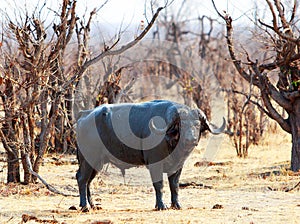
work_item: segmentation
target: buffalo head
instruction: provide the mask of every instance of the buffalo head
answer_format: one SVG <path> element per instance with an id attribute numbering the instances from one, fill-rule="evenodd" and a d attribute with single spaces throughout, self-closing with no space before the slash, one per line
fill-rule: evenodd
<path id="1" fill-rule="evenodd" d="M 203 111 L 199 109 L 190 109 L 189 107 L 182 105 L 177 105 L 173 107 L 170 107 L 166 114 L 166 125 L 163 127 L 159 127 L 155 124 L 153 120 L 150 120 L 149 125 L 150 130 L 159 135 L 164 135 L 169 145 L 172 149 L 177 145 L 180 139 L 183 147 L 188 148 L 194 148 L 198 143 L 200 139 L 201 133 L 207 130 L 213 134 L 219 134 L 225 131 L 226 123 L 225 118 L 223 118 L 223 122 L 222 126 L 218 128 L 214 125 L 208 122 L 207 118 Z"/>

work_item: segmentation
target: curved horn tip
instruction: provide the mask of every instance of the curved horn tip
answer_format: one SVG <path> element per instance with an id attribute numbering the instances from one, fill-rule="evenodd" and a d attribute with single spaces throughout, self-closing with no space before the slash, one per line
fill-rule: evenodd
<path id="1" fill-rule="evenodd" d="M 156 127 L 153 121 L 153 120 L 152 118 L 149 122 L 149 127 L 151 131 L 158 135 L 164 135 L 166 132 L 168 127 L 166 125 L 164 128 L 160 128 Z"/>
<path id="2" fill-rule="evenodd" d="M 212 134 L 219 134 L 223 133 L 226 127 L 226 120 L 223 116 L 223 123 L 221 127 L 219 128 L 215 128 L 211 125 L 209 125 L 209 129 Z"/>

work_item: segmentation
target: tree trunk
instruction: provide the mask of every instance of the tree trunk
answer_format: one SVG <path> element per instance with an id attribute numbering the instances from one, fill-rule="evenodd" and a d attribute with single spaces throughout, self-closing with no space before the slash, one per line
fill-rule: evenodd
<path id="1" fill-rule="evenodd" d="M 26 111 L 21 118 L 21 120 L 23 128 L 23 138 L 24 144 L 21 148 L 21 159 L 24 172 L 24 184 L 28 184 L 32 182 L 32 175 L 30 172 L 28 165 L 26 161 L 26 157 L 32 158 L 34 148 L 32 148 L 32 141 L 30 133 L 29 121 L 30 119 L 31 114 L 30 110 L 33 108 L 30 108 L 29 111 Z"/>
<path id="2" fill-rule="evenodd" d="M 57 95 L 59 96 L 55 96 L 55 100 L 53 103 L 53 113 L 49 120 L 48 124 L 47 125 L 41 134 L 40 141 L 40 145 L 38 150 L 38 154 L 34 163 L 33 167 L 33 171 L 37 173 L 39 173 L 39 169 L 41 164 L 46 150 L 49 144 L 49 142 L 54 124 L 59 112 L 59 105 L 61 101 L 61 95 Z M 37 177 L 33 176 L 33 180 L 36 181 L 37 179 Z"/>
<path id="3" fill-rule="evenodd" d="M 8 168 L 7 179 L 7 183 L 13 182 L 18 183 L 20 182 L 20 169 L 18 155 L 18 150 L 13 148 L 16 148 L 13 146 L 10 148 L 15 152 L 13 153 L 7 150 L 7 160 Z"/>
<path id="4" fill-rule="evenodd" d="M 297 98 L 294 103 L 293 106 L 293 113 L 290 113 L 290 122 L 292 133 L 292 144 L 291 163 L 291 170 L 295 172 L 299 171 L 300 169 L 300 98 Z"/>
<path id="5" fill-rule="evenodd" d="M 28 184 L 32 182 L 32 176 L 30 172 L 27 164 L 26 163 L 26 156 L 28 156 L 28 153 L 25 153 L 22 149 L 21 154 L 21 158 L 22 164 L 24 171 L 24 182 L 22 183 L 27 184 Z"/>
<path id="6" fill-rule="evenodd" d="M 12 122 L 15 124 L 11 126 L 12 128 L 6 123 L 4 122 L 2 129 L 0 129 L 0 132 L 1 140 L 7 154 L 7 167 L 8 165 L 7 172 L 7 183 L 14 182 L 20 182 L 20 172 L 19 157 L 19 153 L 17 145 L 18 145 L 15 137 L 16 131 L 11 129 L 16 129 L 14 128 L 17 127 L 17 126 L 16 122 Z"/>
<path id="7" fill-rule="evenodd" d="M 73 152 L 72 147 L 73 146 L 76 144 L 74 140 L 76 139 L 72 137 L 76 135 L 75 134 L 74 130 L 72 127 L 72 123 L 71 123 L 73 120 L 72 114 L 73 110 L 73 105 L 74 89 L 71 85 L 65 97 L 65 105 L 67 113 L 67 122 L 65 130 L 64 137 L 66 144 L 66 148 L 64 148 L 64 151 L 66 151 L 69 153 Z"/>
<path id="8" fill-rule="evenodd" d="M 57 118 L 55 122 L 55 131 L 53 131 L 54 137 L 54 145 L 52 145 L 52 150 L 50 151 L 57 153 L 62 153 L 63 151 L 63 137 L 65 129 L 64 124 L 65 119 L 65 115 L 61 113 L 57 116 Z M 64 109 L 63 106 L 63 102 L 61 105 L 62 109 Z"/>

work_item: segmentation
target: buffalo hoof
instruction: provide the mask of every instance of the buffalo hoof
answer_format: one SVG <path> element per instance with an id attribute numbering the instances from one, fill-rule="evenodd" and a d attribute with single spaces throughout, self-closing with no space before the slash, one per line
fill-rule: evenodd
<path id="1" fill-rule="evenodd" d="M 167 210 L 168 208 L 164 203 L 160 203 L 156 205 L 155 208 L 157 211 L 163 210 Z"/>
<path id="2" fill-rule="evenodd" d="M 171 208 L 177 210 L 181 210 L 182 208 L 180 204 L 178 203 L 180 202 L 175 202 L 177 203 L 172 203 L 171 206 Z"/>
<path id="3" fill-rule="evenodd" d="M 89 212 L 89 208 L 87 206 L 83 206 L 81 209 L 81 212 L 85 212 L 83 213 Z"/>

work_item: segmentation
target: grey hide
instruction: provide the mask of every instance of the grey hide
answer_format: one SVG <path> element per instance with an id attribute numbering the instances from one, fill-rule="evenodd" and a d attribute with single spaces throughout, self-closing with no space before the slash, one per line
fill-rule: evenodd
<path id="1" fill-rule="evenodd" d="M 76 132 L 77 136 L 79 168 L 76 174 L 80 196 L 80 205 L 83 211 L 88 211 L 87 201 L 94 208 L 90 191 L 90 183 L 96 175 L 102 168 L 105 163 L 111 163 L 121 169 L 123 174 L 129 167 L 144 165 L 149 169 L 156 195 L 156 210 L 163 210 L 168 207 L 162 202 L 163 180 L 163 173 L 167 173 L 171 192 L 171 207 L 175 209 L 181 209 L 178 199 L 179 179 L 185 161 L 192 151 L 197 145 L 199 141 L 201 133 L 207 130 L 214 134 L 221 134 L 224 130 L 226 125 L 225 118 L 221 127 L 217 129 L 207 121 L 205 114 L 199 109 L 192 109 L 187 106 L 170 101 L 164 100 L 156 100 L 142 103 L 111 104 L 101 105 L 93 110 L 83 111 L 79 114 Z"/>

